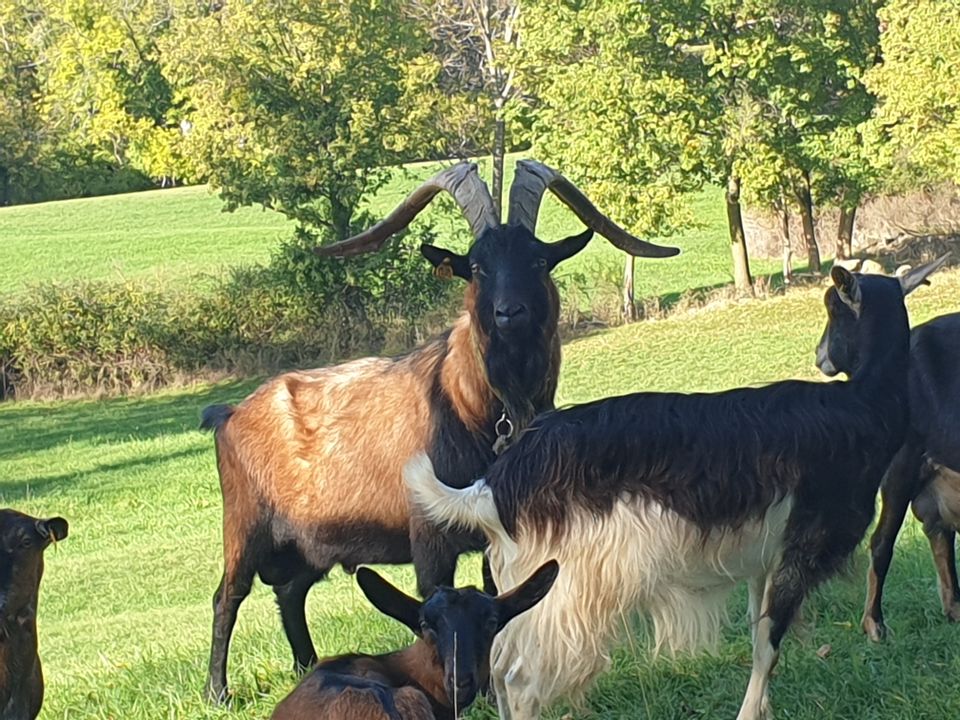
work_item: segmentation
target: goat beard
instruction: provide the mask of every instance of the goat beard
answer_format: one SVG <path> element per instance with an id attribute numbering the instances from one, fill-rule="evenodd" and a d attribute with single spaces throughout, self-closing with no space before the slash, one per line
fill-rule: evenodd
<path id="1" fill-rule="evenodd" d="M 525 429 L 539 413 L 554 409 L 554 396 L 557 384 L 560 352 L 559 341 L 554 335 L 552 343 L 545 337 L 538 338 L 534 336 L 524 343 L 509 342 L 494 336 L 490 338 L 485 365 L 488 382 L 501 403 L 513 426 L 515 434 Z"/>

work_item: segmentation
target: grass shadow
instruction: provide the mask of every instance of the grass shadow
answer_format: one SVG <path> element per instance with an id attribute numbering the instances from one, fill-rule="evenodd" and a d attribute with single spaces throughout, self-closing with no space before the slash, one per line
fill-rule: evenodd
<path id="1" fill-rule="evenodd" d="M 189 388 L 142 397 L 121 397 L 98 400 L 47 403 L 29 402 L 4 404 L 0 409 L 0 435 L 5 439 L 0 451 L 0 459 L 10 460 L 47 450 L 69 443 L 85 443 L 104 444 L 133 440 L 144 440 L 198 429 L 202 409 L 209 404 L 240 401 L 259 384 L 260 379 L 243 379 L 207 387 L 203 389 Z"/>

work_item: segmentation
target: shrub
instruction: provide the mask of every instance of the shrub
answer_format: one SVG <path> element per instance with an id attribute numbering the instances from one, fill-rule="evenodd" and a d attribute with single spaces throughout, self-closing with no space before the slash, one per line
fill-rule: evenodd
<path id="1" fill-rule="evenodd" d="M 435 279 L 418 250 L 420 242 L 432 242 L 434 232 L 427 228 L 388 245 L 382 252 L 346 261 L 318 258 L 311 250 L 319 238 L 301 231 L 281 245 L 266 266 L 239 267 L 207 288 L 173 292 L 131 281 L 120 283 L 84 282 L 38 286 L 0 303 L 0 397 L 147 390 L 212 372 L 263 374 L 291 367 L 313 366 L 365 353 L 393 352 L 405 349 L 440 327 L 450 313 L 453 285 Z"/>

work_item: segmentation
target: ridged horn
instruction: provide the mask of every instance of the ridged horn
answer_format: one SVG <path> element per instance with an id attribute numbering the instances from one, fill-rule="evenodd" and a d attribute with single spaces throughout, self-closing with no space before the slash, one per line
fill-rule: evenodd
<path id="1" fill-rule="evenodd" d="M 534 160 L 519 160 L 517 166 L 514 180 L 510 189 L 508 219 L 508 225 L 521 226 L 534 234 L 543 193 L 548 189 L 575 213 L 585 225 L 604 237 L 615 246 L 631 255 L 643 257 L 668 257 L 676 255 L 680 252 L 678 248 L 658 245 L 642 240 L 632 235 L 601 213 L 585 195 L 574 184 L 552 168 Z"/>
<path id="2" fill-rule="evenodd" d="M 347 239 L 313 249 L 317 254 L 323 256 L 346 257 L 379 250 L 392 235 L 405 228 L 432 200 L 440 191 L 446 191 L 454 198 L 468 221 L 475 238 L 479 237 L 485 230 L 498 225 L 490 192 L 478 173 L 476 164 L 463 162 L 442 171 L 426 181 L 409 195 L 384 219 L 364 232 Z"/>

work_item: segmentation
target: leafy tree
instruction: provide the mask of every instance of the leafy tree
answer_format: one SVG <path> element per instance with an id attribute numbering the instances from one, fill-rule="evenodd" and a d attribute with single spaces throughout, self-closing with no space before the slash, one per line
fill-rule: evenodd
<path id="1" fill-rule="evenodd" d="M 628 198 L 648 187 L 664 189 L 660 199 L 675 207 L 677 192 L 705 182 L 724 184 L 736 286 L 748 292 L 752 284 L 746 250 L 740 203 L 744 192 L 784 205 L 797 204 L 805 217 L 811 266 L 818 267 L 819 257 L 812 224 L 813 190 L 826 187 L 849 203 L 857 201 L 862 184 L 855 183 L 858 153 L 847 147 L 858 140 L 847 131 L 868 117 L 871 103 L 860 78 L 872 62 L 876 34 L 873 4 L 864 0 L 766 0 L 695 2 L 684 0 L 636 3 L 625 0 L 585 0 L 572 8 L 539 0 L 525 13 L 527 58 L 538 99 L 538 142 L 550 152 L 562 154 L 569 166 L 582 165 L 587 176 L 605 173 Z M 759 187 L 744 191 L 745 181 Z"/>
<path id="2" fill-rule="evenodd" d="M 191 127 L 186 144 L 199 173 L 219 189 L 229 208 L 255 203 L 279 211 L 308 226 L 332 229 L 335 237 L 345 237 L 361 197 L 379 187 L 386 178 L 385 166 L 410 156 L 418 141 L 407 132 L 404 108 L 417 99 L 407 97 L 408 69 L 417 70 L 424 42 L 404 14 L 401 0 L 272 0 L 268 2 L 228 3 L 197 16 L 177 18 L 174 32 L 162 43 L 166 73 L 175 81 Z"/>
<path id="3" fill-rule="evenodd" d="M 37 19 L 30 9 L 16 0 L 0 5 L 0 206 L 22 198 L 24 185 L 29 184 L 38 164 L 43 132 L 43 127 L 37 104 L 40 88 L 37 76 L 36 54 L 29 39 Z"/>
<path id="4" fill-rule="evenodd" d="M 74 0 L 66 3 L 55 0 L 43 2 L 43 103 L 46 122 L 79 154 L 117 169 L 132 167 L 155 179 L 178 178 L 185 174 L 183 159 L 179 152 L 180 131 L 171 117 L 173 91 L 161 70 L 158 42 L 169 29 L 175 13 L 173 0 Z"/>
<path id="5" fill-rule="evenodd" d="M 423 126 L 445 131 L 439 138 L 439 144 L 458 155 L 473 148 L 482 148 L 492 155 L 492 194 L 496 210 L 500 214 L 502 202 L 505 151 L 514 144 L 511 139 L 524 129 L 527 105 L 518 85 L 515 70 L 510 60 L 520 45 L 520 5 L 518 0 L 408 0 L 411 15 L 429 35 L 432 75 L 427 75 L 416 94 L 425 100 L 417 106 L 426 121 Z"/>
<path id="6" fill-rule="evenodd" d="M 525 40 L 516 58 L 521 83 L 536 97 L 534 135 L 538 153 L 551 161 L 585 189 L 601 207 L 634 233 L 665 235 L 689 224 L 692 220 L 682 194 L 698 186 L 703 173 L 702 158 L 711 139 L 698 131 L 696 118 L 698 99 L 689 94 L 686 82 L 663 74 L 645 54 L 643 38 L 654 32 L 639 3 L 620 2 L 586 2 L 577 6 L 540 0 L 524 7 L 520 26 Z M 632 292 L 633 258 L 626 257 L 623 312 L 628 319 L 636 315 Z"/>
<path id="7" fill-rule="evenodd" d="M 875 117 L 866 127 L 867 143 L 888 180 L 889 189 L 897 190 L 946 179 L 960 184 L 960 23 L 960 2 L 956 0 L 889 0 L 880 12 L 883 31 L 880 36 L 882 62 L 867 75 L 866 84 L 879 98 Z"/>

